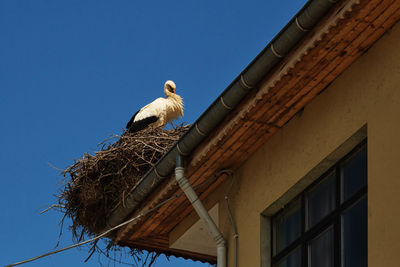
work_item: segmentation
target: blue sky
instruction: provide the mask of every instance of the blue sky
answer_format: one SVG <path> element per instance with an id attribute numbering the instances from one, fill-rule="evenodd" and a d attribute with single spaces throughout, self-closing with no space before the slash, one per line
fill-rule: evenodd
<path id="1" fill-rule="evenodd" d="M 38 213 L 57 200 L 54 196 L 61 187 L 63 179 L 56 170 L 50 167 L 49 163 L 63 170 L 86 151 L 92 152 L 97 150 L 97 144 L 112 134 L 119 134 L 135 111 L 155 98 L 162 96 L 162 86 L 167 79 L 175 80 L 178 94 L 183 97 L 185 104 L 185 116 L 180 122 L 192 123 L 286 24 L 305 2 L 288 0 L 254 1 L 138 1 L 72 0 L 68 1 L 50 0 L 0 0 L 0 7 L 0 148 L 1 185 L 0 190 L 0 227 L 1 231 L 0 254 L 0 266 L 36 256 L 52 249 L 57 242 L 62 214 L 52 211 L 42 214 Z M 99 266 L 98 257 L 94 256 L 88 263 L 82 263 L 89 253 L 87 247 L 68 251 L 27 264 L 27 266 Z M 155 266 L 208 266 L 172 257 L 168 263 L 162 256 Z M 60 246 L 72 245 L 71 232 L 65 227 Z"/>

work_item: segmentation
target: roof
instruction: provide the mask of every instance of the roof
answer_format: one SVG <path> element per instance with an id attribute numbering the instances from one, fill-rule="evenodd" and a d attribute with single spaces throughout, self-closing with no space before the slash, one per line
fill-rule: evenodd
<path id="1" fill-rule="evenodd" d="M 203 200 L 224 181 L 224 173 L 217 179 L 207 179 L 220 170 L 226 168 L 237 169 L 254 152 L 320 93 L 353 62 L 360 56 L 393 25 L 400 19 L 400 1 L 368 0 L 363 1 L 345 0 L 325 7 L 317 21 L 314 17 L 313 28 L 299 18 L 312 15 L 310 9 L 314 4 L 314 9 L 321 9 L 321 5 L 331 1 L 311 0 L 305 6 L 278 35 L 234 81 L 196 122 L 189 133 L 182 137 L 177 146 L 170 150 L 143 179 L 142 185 L 133 190 L 129 198 L 129 208 L 120 207 L 115 216 L 108 219 L 111 225 L 117 223 L 128 215 L 132 216 L 154 206 L 181 191 L 170 173 L 163 173 L 158 170 L 166 170 L 174 165 L 173 159 L 176 153 L 187 154 L 187 177 L 194 186 L 202 184 L 197 192 Z M 149 217 L 138 220 L 121 229 L 113 239 L 119 244 L 204 261 L 215 262 L 215 257 L 202 254 L 169 248 L 168 233 L 194 210 L 183 195 L 169 202 Z M 218 110 L 218 106 L 225 105 L 229 108 L 220 119 L 207 129 L 201 121 L 209 117 Z M 232 99 L 229 94 L 239 85 L 247 90 L 234 105 L 223 101 Z M 293 35 L 294 40 L 286 40 L 295 44 L 290 49 L 278 43 Z M 297 34 L 287 35 L 296 23 L 297 28 L 304 31 L 302 35 Z M 188 142 L 194 139 L 193 135 L 207 133 L 195 142 Z M 259 68 L 262 63 L 265 71 L 253 72 L 254 68 Z M 275 57 L 268 57 L 271 52 L 276 53 Z"/>

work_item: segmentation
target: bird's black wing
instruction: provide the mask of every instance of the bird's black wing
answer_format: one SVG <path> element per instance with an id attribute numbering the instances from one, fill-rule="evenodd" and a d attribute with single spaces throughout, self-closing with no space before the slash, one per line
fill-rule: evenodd
<path id="1" fill-rule="evenodd" d="M 136 116 L 140 111 L 140 110 L 133 115 L 131 119 L 128 123 L 126 127 L 128 131 L 132 133 L 137 132 L 145 128 L 150 124 L 156 122 L 159 118 L 156 116 L 151 116 L 135 122 L 134 120 Z"/>
<path id="2" fill-rule="evenodd" d="M 127 123 L 126 128 L 127 129 L 129 129 L 134 121 L 134 120 L 136 116 L 140 111 L 139 109 L 131 118 L 129 122 Z"/>

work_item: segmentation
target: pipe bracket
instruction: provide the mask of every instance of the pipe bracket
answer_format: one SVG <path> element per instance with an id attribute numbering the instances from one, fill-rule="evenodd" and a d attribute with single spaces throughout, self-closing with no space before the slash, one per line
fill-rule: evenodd
<path id="1" fill-rule="evenodd" d="M 305 28 L 302 26 L 300 24 L 298 20 L 298 17 L 296 17 L 295 21 L 297 28 L 304 32 L 306 32 L 311 31 L 309 29 Z"/>
<path id="2" fill-rule="evenodd" d="M 276 57 L 280 58 L 283 58 L 283 56 L 278 53 L 275 49 L 273 44 L 272 43 L 270 47 L 272 52 Z"/>
<path id="3" fill-rule="evenodd" d="M 243 75 L 241 75 L 240 78 L 240 83 L 242 87 L 242 88 L 247 89 L 248 89 L 248 90 L 253 88 L 253 86 L 249 85 L 245 80 Z"/>
<path id="4" fill-rule="evenodd" d="M 157 177 L 161 179 L 164 179 L 169 177 L 167 176 L 163 176 L 159 174 L 156 168 L 154 168 L 154 171 Z"/>
<path id="5" fill-rule="evenodd" d="M 224 102 L 223 97 L 220 98 L 222 104 L 226 109 L 230 110 L 233 108 L 231 107 Z"/>
<path id="6" fill-rule="evenodd" d="M 195 128 L 200 135 L 205 137 L 208 135 L 204 133 L 199 129 L 197 122 L 195 125 Z"/>
<path id="7" fill-rule="evenodd" d="M 180 155 L 187 156 L 188 154 L 189 153 L 185 153 L 180 149 L 179 144 L 179 142 L 176 146 L 177 149 Z"/>

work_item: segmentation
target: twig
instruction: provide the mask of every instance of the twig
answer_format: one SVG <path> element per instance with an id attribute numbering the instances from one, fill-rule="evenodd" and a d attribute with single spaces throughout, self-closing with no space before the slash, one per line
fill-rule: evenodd
<path id="1" fill-rule="evenodd" d="M 119 137 L 121 137 L 119 135 L 115 134 L 113 135 L 99 143 L 98 143 L 97 147 L 98 146 L 105 144 L 106 141 Z"/>
<path id="2" fill-rule="evenodd" d="M 102 255 L 115 262 L 126 265 L 133 266 L 138 266 L 130 263 L 129 263 L 121 261 L 114 257 L 112 257 L 104 252 L 100 247 L 96 246 L 97 251 L 102 254 Z"/>
<path id="3" fill-rule="evenodd" d="M 154 147 L 150 145 L 145 143 L 146 142 L 140 141 L 139 140 L 137 141 L 143 144 L 143 145 L 159 152 L 161 153 L 165 152 L 163 150 L 157 149 Z"/>
<path id="4" fill-rule="evenodd" d="M 60 230 L 57 242 L 54 248 L 53 249 L 57 248 L 59 245 L 61 238 L 63 230 L 64 221 L 66 217 L 66 215 L 65 213 L 62 219 L 61 218 L 60 226 Z"/>
<path id="5" fill-rule="evenodd" d="M 98 240 L 99 239 L 95 240 L 93 246 L 92 244 L 92 248 L 88 251 L 92 251 L 91 252 L 87 258 L 86 258 L 84 262 L 87 262 L 89 260 L 96 250 L 96 247 Z"/>
<path id="6" fill-rule="evenodd" d="M 48 162 L 47 164 L 52 168 L 53 168 L 58 171 L 62 171 L 61 172 L 65 170 L 61 169 L 60 169 L 56 167 L 50 163 Z"/>
<path id="7" fill-rule="evenodd" d="M 63 208 L 65 207 L 59 204 L 53 204 L 51 205 L 47 208 L 39 213 L 42 214 L 53 208 L 58 207 L 62 209 Z"/>

